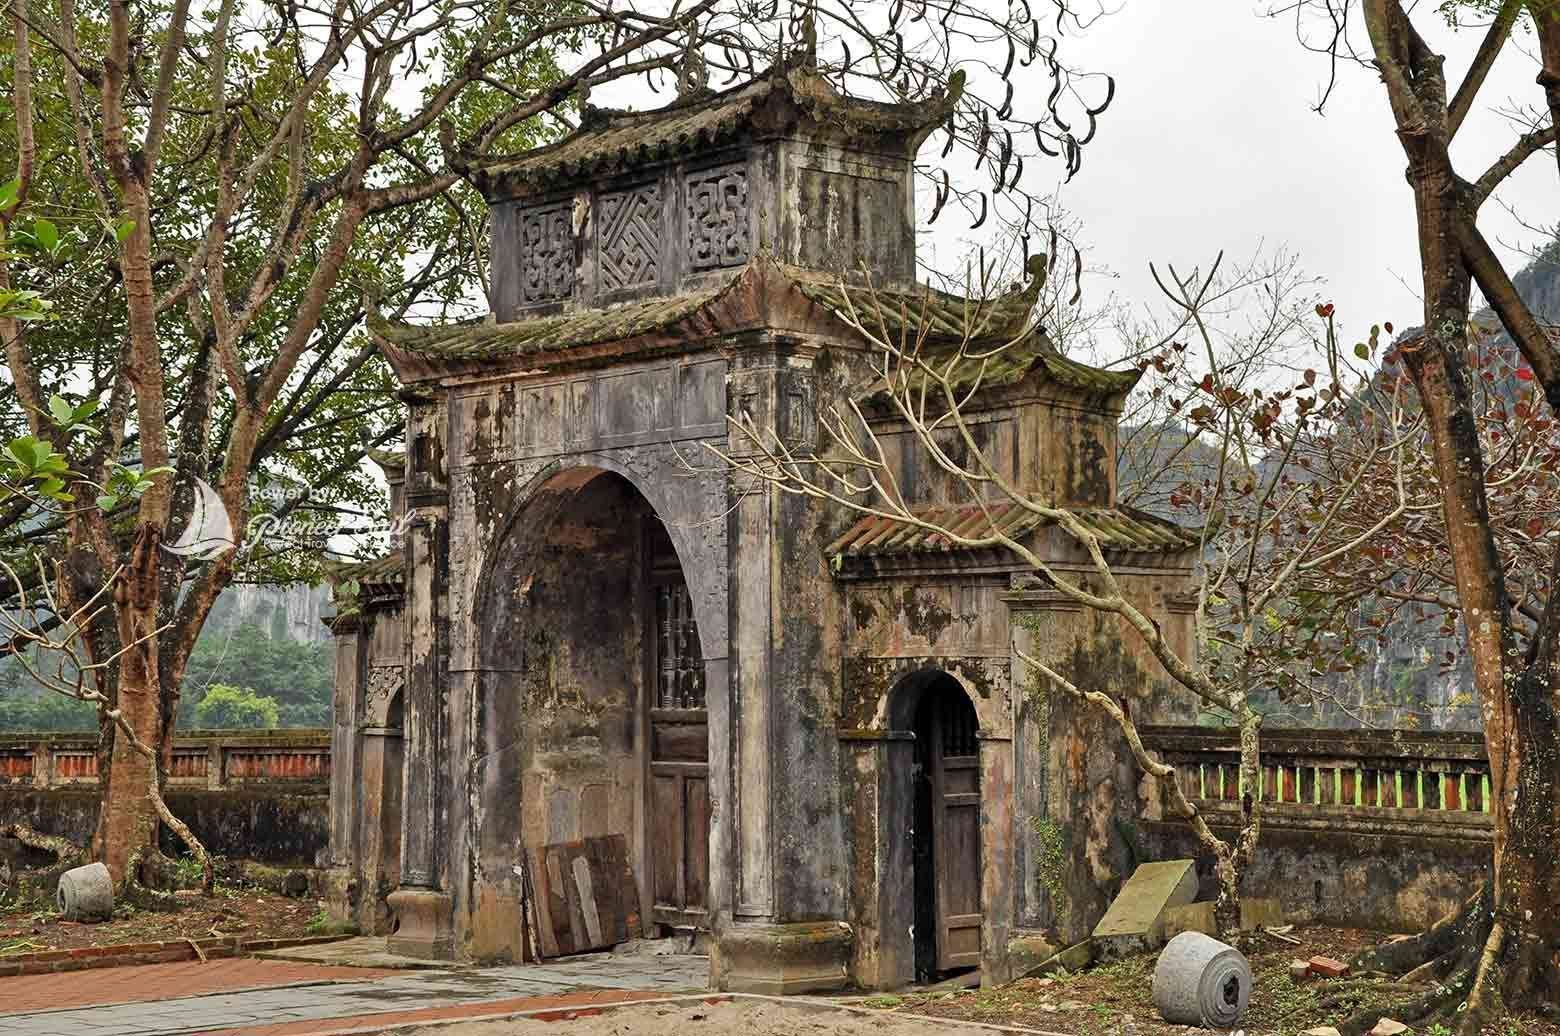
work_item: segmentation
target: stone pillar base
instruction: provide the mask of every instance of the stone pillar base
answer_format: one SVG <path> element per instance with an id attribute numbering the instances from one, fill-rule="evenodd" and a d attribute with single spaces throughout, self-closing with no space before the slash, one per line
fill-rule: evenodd
<path id="1" fill-rule="evenodd" d="M 418 888 L 401 888 L 387 896 L 387 902 L 399 922 L 399 929 L 388 938 L 387 951 L 392 954 L 426 960 L 454 960 L 454 942 L 452 924 L 452 895 L 442 891 Z"/>
<path id="2" fill-rule="evenodd" d="M 850 926 L 840 921 L 823 921 L 787 924 L 736 923 L 717 934 L 713 948 L 712 970 L 720 990 L 782 996 L 839 990 L 849 984 L 847 967 L 854 937 Z"/>
<path id="3" fill-rule="evenodd" d="M 342 866 L 326 869 L 323 878 L 323 897 L 325 901 L 326 911 L 332 922 L 339 924 L 358 924 L 357 909 L 357 884 L 354 877 L 347 867 Z"/>

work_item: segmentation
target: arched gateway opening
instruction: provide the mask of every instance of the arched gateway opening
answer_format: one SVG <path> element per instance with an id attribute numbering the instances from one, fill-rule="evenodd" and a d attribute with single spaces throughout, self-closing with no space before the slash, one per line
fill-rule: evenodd
<path id="1" fill-rule="evenodd" d="M 697 598 L 691 593 L 672 535 L 643 495 L 624 476 L 597 468 L 573 468 L 555 475 L 531 494 L 494 551 L 479 612 L 481 655 L 477 716 L 486 755 L 481 765 L 480 872 L 504 883 L 522 861 L 523 850 L 611 835 L 623 835 L 635 878 L 636 913 L 654 925 L 707 928 L 709 856 L 708 731 L 705 677 Z"/>
<path id="2" fill-rule="evenodd" d="M 896 689 L 891 703 L 894 727 L 914 734 L 913 764 L 908 775 L 913 820 L 911 826 L 913 960 L 916 981 L 927 982 L 942 974 L 980 965 L 982 908 L 981 889 L 980 790 L 978 722 L 974 706 L 960 683 L 945 671 L 927 670 L 905 677 Z"/>

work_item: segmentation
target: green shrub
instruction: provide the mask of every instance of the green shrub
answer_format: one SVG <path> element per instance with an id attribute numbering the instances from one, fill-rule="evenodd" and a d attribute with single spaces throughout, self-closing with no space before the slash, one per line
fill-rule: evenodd
<path id="1" fill-rule="evenodd" d="M 195 710 L 196 727 L 207 729 L 266 729 L 278 726 L 280 711 L 278 704 L 273 698 L 261 696 L 251 689 L 222 684 L 214 684 L 208 689 Z"/>

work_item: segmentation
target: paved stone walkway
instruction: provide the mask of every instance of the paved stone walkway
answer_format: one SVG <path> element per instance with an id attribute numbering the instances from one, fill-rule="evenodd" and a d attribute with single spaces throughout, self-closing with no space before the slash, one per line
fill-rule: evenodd
<path id="1" fill-rule="evenodd" d="M 603 954 L 544 964 L 455 971 L 402 972 L 388 977 L 324 982 L 85 1007 L 11 1013 L 6 987 L 17 978 L 0 981 L 0 1036 L 169 1036 L 337 1019 L 400 1015 L 409 1011 L 470 1006 L 473 1014 L 489 1013 L 491 1003 L 537 997 L 555 997 L 581 990 L 676 992 L 698 991 L 707 988 L 708 960 L 702 957 L 617 957 Z M 88 988 L 96 981 L 124 982 L 115 972 L 146 971 L 145 967 L 61 974 Z M 284 967 L 282 962 L 255 962 Z"/>

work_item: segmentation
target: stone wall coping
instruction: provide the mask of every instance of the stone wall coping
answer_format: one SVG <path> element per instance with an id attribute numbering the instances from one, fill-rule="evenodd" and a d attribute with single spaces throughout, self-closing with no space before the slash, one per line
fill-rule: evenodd
<path id="1" fill-rule="evenodd" d="M 1427 758 L 1479 762 L 1487 761 L 1483 735 L 1477 732 L 1272 728 L 1261 731 L 1262 756 L 1289 762 L 1295 757 L 1322 758 L 1371 758 L 1412 759 Z M 1238 751 L 1238 734 L 1234 729 L 1187 726 L 1142 726 L 1140 730 L 1146 745 L 1161 751 L 1176 753 L 1226 753 Z"/>
<path id="2" fill-rule="evenodd" d="M 329 747 L 331 734 L 329 728 L 282 728 L 261 730 L 200 730 L 176 733 L 174 748 L 206 747 L 216 743 L 234 747 Z M 50 747 L 75 749 L 82 746 L 95 750 L 99 739 L 95 732 L 41 731 L 37 732 L 16 732 L 0 734 L 0 750 L 45 745 Z"/>

